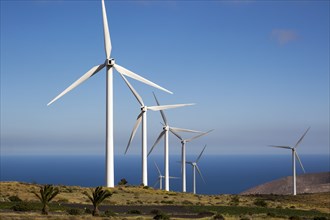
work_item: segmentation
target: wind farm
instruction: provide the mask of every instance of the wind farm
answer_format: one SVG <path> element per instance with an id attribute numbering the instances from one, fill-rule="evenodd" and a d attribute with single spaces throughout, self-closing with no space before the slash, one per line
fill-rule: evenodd
<path id="1" fill-rule="evenodd" d="M 118 219 L 330 219 L 328 201 L 330 190 L 329 149 L 329 46 L 329 2 L 263 2 L 163 2 L 119 1 L 99 0 L 95 1 L 1 1 L 1 84 L 0 219 L 89 219 L 90 215 Z M 295 136 L 298 140 L 290 145 Z"/>

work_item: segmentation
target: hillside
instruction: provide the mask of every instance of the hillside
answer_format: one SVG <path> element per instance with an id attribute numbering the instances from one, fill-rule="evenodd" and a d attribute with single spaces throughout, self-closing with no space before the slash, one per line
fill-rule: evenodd
<path id="1" fill-rule="evenodd" d="M 330 172 L 324 172 L 320 173 L 305 174 L 297 176 L 297 194 L 310 193 L 315 193 L 330 192 Z M 255 194 L 271 194 L 284 195 L 288 195 L 292 193 L 292 176 L 287 177 L 272 181 L 252 188 L 245 191 L 241 193 L 242 195 Z"/>

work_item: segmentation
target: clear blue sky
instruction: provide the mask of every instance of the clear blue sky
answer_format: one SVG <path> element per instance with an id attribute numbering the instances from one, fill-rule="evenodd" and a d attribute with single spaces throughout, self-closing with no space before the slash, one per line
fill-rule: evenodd
<path id="1" fill-rule="evenodd" d="M 329 1 L 110 1 L 106 1 L 107 12 L 113 49 L 112 54 L 117 63 L 174 92 L 170 95 L 134 81 L 130 80 L 147 105 L 155 105 L 151 91 L 156 92 L 161 104 L 197 103 L 196 106 L 167 111 L 167 118 L 172 126 L 205 131 L 215 129 L 211 134 L 189 145 L 187 154 L 198 154 L 205 143 L 209 145 L 205 154 L 286 154 L 285 150 L 268 148 L 268 144 L 285 145 L 294 145 L 307 127 L 312 127 L 299 148 L 299 154 L 329 154 Z M 105 56 L 103 40 L 101 1 L 1 1 L 1 154 L 104 154 L 105 145 L 105 74 L 104 70 L 50 106 L 45 106 L 48 102 L 93 66 L 104 62 Z M 139 111 L 139 104 L 116 72 L 114 82 L 115 106 L 115 154 L 123 154 L 132 128 Z M 149 136 L 149 148 L 161 130 L 160 113 L 148 111 Z M 140 153 L 140 134 L 138 133 L 128 154 Z M 171 136 L 171 154 L 180 154 L 180 146 L 175 137 Z M 163 153 L 161 143 L 155 153 Z"/>

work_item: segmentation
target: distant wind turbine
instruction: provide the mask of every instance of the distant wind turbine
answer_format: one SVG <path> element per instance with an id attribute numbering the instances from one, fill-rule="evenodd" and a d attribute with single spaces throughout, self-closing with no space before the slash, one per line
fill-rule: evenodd
<path id="1" fill-rule="evenodd" d="M 175 135 L 181 140 L 182 149 L 181 155 L 182 173 L 182 191 L 185 192 L 186 192 L 186 143 L 191 142 L 193 140 L 203 136 L 209 133 L 214 130 L 210 130 L 210 131 L 203 133 L 200 134 L 188 139 L 183 139 L 179 134 L 174 131 L 170 131 Z"/>
<path id="2" fill-rule="evenodd" d="M 206 144 L 203 149 L 197 158 L 196 161 L 192 162 L 188 161 L 185 163 L 192 165 L 193 173 L 193 194 L 196 194 L 196 169 L 204 183 L 206 183 L 199 168 L 197 164 L 201 157 L 206 147 Z"/>
<path id="3" fill-rule="evenodd" d="M 164 177 L 161 173 L 160 169 L 159 168 L 156 163 L 155 161 L 154 163 L 155 165 L 158 173 L 158 177 L 156 183 L 155 181 L 154 188 L 159 182 L 159 189 L 162 190 L 162 184 Z M 180 179 L 177 177 L 173 177 L 171 176 L 168 178 L 173 179 Z"/>
<path id="4" fill-rule="evenodd" d="M 160 112 L 164 122 L 163 126 L 163 130 L 160 134 L 150 150 L 148 154 L 148 157 L 154 148 L 159 142 L 162 138 L 164 135 L 164 153 L 165 181 L 165 190 L 168 191 L 169 191 L 169 140 L 168 142 L 169 135 L 169 131 L 180 132 L 190 132 L 199 133 L 201 132 L 187 129 L 180 128 L 170 127 L 165 116 L 165 115 L 164 111 L 160 110 Z M 159 107 L 160 105 L 154 93 L 154 97 L 156 102 Z"/>
<path id="5" fill-rule="evenodd" d="M 76 87 L 94 75 L 105 67 L 107 72 L 106 77 L 106 170 L 106 187 L 114 187 L 114 151 L 113 110 L 113 68 L 123 75 L 127 76 L 144 83 L 148 85 L 172 94 L 173 93 L 148 80 L 119 65 L 115 63 L 115 60 L 111 56 L 112 45 L 111 44 L 110 35 L 107 18 L 105 5 L 104 0 L 102 0 L 103 29 L 104 31 L 104 44 L 105 48 L 106 58 L 105 62 L 99 65 L 93 67 L 81 77 L 77 80 L 51 101 L 47 104 L 49 105 L 51 104 Z"/>
<path id="6" fill-rule="evenodd" d="M 147 112 L 148 110 L 157 111 L 175 108 L 193 105 L 195 104 L 178 104 L 174 105 L 150 106 L 146 106 L 143 101 L 141 97 L 138 93 L 125 77 L 121 74 L 120 74 L 131 91 L 141 106 L 141 111 L 137 118 L 136 122 L 134 126 L 131 134 L 126 148 L 125 153 L 126 154 L 134 137 L 139 126 L 142 121 L 142 182 L 144 186 L 148 186 L 148 181 L 147 162 Z"/>
<path id="7" fill-rule="evenodd" d="M 281 146 L 269 145 L 272 147 L 288 149 L 292 151 L 292 161 L 293 183 L 292 181 L 293 189 L 293 195 L 296 195 L 296 163 L 295 159 L 297 158 L 302 169 L 305 174 L 305 170 L 301 161 L 299 157 L 296 149 L 303 139 L 309 130 L 311 128 L 309 127 L 297 142 L 294 146 L 295 147 L 287 146 Z"/>

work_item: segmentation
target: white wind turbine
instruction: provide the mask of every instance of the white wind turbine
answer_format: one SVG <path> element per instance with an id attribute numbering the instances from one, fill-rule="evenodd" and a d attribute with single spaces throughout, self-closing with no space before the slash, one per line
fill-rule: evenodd
<path id="1" fill-rule="evenodd" d="M 154 188 L 159 182 L 159 189 L 162 190 L 162 184 L 164 177 L 161 173 L 160 169 L 159 168 L 156 163 L 155 161 L 154 163 L 158 172 L 158 176 L 157 180 L 154 185 Z M 178 177 L 174 177 L 170 176 L 169 178 L 174 179 L 179 179 Z"/>
<path id="2" fill-rule="evenodd" d="M 64 95 L 94 75 L 105 67 L 106 67 L 106 132 L 106 187 L 114 187 L 114 146 L 113 123 L 113 67 L 120 73 L 124 75 L 149 85 L 167 92 L 173 93 L 144 78 L 121 66 L 115 63 L 115 59 L 111 58 L 111 53 L 112 47 L 110 37 L 106 12 L 104 0 L 102 0 L 103 29 L 104 31 L 104 44 L 105 48 L 106 58 L 105 62 L 99 65 L 93 67 L 87 72 L 57 96 L 50 102 L 49 101 L 48 106 Z"/>
<path id="3" fill-rule="evenodd" d="M 200 134 L 188 139 L 183 139 L 180 135 L 173 131 L 171 131 L 172 133 L 178 137 L 181 141 L 182 148 L 181 149 L 181 155 L 182 173 L 182 191 L 185 192 L 186 192 L 186 143 L 191 142 L 193 140 L 203 136 L 209 133 L 214 130 L 210 130 L 210 131 Z"/>
<path id="4" fill-rule="evenodd" d="M 205 183 L 205 181 L 199 168 L 197 164 L 203 153 L 206 147 L 206 144 L 203 149 L 197 158 L 196 161 L 192 162 L 188 161 L 185 163 L 192 165 L 193 173 L 193 194 L 196 194 L 196 169 L 199 174 L 204 183 Z"/>
<path id="5" fill-rule="evenodd" d="M 296 163 L 295 159 L 297 158 L 304 173 L 305 173 L 305 170 L 300 159 L 296 150 L 296 149 L 307 133 L 309 131 L 310 127 L 309 127 L 297 142 L 294 146 L 295 147 L 287 146 L 281 146 L 269 145 L 272 147 L 288 149 L 292 151 L 292 161 L 293 183 L 292 181 L 293 189 L 293 195 L 296 195 Z"/>
<path id="6" fill-rule="evenodd" d="M 125 153 L 126 154 L 134 137 L 138 127 L 142 121 L 142 183 L 146 186 L 148 185 L 148 181 L 147 162 L 147 112 L 148 110 L 157 111 L 187 106 L 193 105 L 195 104 L 178 104 L 174 105 L 150 106 L 146 106 L 143 101 L 141 97 L 134 88 L 122 74 L 120 74 L 141 106 L 141 111 L 137 118 L 136 122 L 134 126 L 128 142 L 127 147 Z"/>
<path id="7" fill-rule="evenodd" d="M 160 134 L 150 150 L 148 154 L 148 157 L 154 148 L 159 142 L 162 138 L 164 135 L 164 157 L 165 177 L 165 190 L 168 191 L 169 191 L 169 139 L 168 141 L 169 135 L 169 131 L 173 132 L 188 132 L 199 133 L 201 132 L 197 131 L 186 129 L 171 127 L 168 124 L 167 120 L 163 111 L 161 109 L 160 112 L 164 122 L 163 129 L 163 130 Z M 158 106 L 160 106 L 160 105 L 154 93 L 154 97 L 156 101 Z"/>

